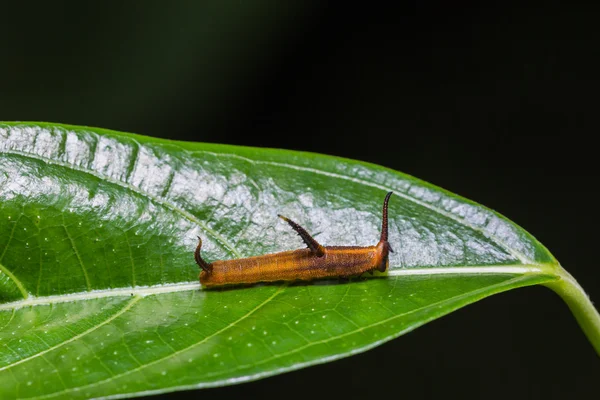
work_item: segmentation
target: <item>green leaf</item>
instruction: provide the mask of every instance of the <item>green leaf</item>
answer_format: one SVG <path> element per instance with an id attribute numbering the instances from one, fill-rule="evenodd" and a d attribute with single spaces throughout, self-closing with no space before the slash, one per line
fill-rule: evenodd
<path id="1" fill-rule="evenodd" d="M 39 123 L 0 123 L 0 398 L 83 398 L 103 396 L 126 397 L 184 389 L 227 385 L 269 376 L 365 351 L 459 308 L 493 294 L 528 285 L 543 284 L 557 291 L 568 303 L 596 349 L 600 350 L 600 318 L 582 290 L 542 245 L 520 227 L 488 209 L 422 181 L 382 167 L 334 157 L 287 151 L 168 141 L 92 128 Z M 390 203 L 390 241 L 394 249 L 388 273 L 352 282 L 320 281 L 307 284 L 273 284 L 225 290 L 202 290 L 197 280 L 198 269 L 192 257 L 198 234 L 204 238 L 203 254 L 209 261 L 250 256 L 303 247 L 300 238 L 276 217 L 279 212 L 299 222 L 324 245 L 371 245 L 378 240 L 382 197 L 390 190 L 396 192 Z"/>

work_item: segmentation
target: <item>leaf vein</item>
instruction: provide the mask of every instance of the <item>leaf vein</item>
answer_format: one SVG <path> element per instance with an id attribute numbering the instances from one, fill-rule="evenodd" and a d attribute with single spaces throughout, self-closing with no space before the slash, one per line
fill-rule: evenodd
<path id="1" fill-rule="evenodd" d="M 13 309 L 11 315 L 9 319 L 0 329 L 0 331 L 3 331 L 6 327 L 10 325 L 10 324 L 14 318 L 16 311 L 16 309 Z"/>
<path id="2" fill-rule="evenodd" d="M 132 286 L 135 287 L 136 286 L 135 271 L 135 265 L 132 252 L 128 234 L 126 230 L 125 232 L 125 237 L 129 254 L 129 256 L 131 263 L 132 282 Z"/>
<path id="3" fill-rule="evenodd" d="M 226 326 L 222 328 L 198 342 L 191 345 L 166 356 L 153 361 L 136 368 L 127 371 L 113 376 L 110 378 L 99 381 L 86 385 L 78 387 L 78 389 L 93 387 L 120 377 L 134 373 L 150 366 L 155 365 L 205 343 L 214 337 L 233 327 L 250 316 L 270 302 L 287 288 L 286 284 L 277 290 L 260 304 L 236 320 L 230 323 Z M 63 391 L 51 393 L 51 394 L 35 397 L 36 399 L 40 399 L 58 396 L 71 391 L 75 388 L 71 388 Z"/>
<path id="4" fill-rule="evenodd" d="M 74 252 L 82 270 L 85 280 L 88 292 L 92 290 L 91 284 L 89 278 L 86 267 L 85 267 L 77 249 L 75 245 L 75 243 L 73 239 L 69 233 L 63 215 L 63 227 L 72 247 L 73 251 Z"/>
<path id="5" fill-rule="evenodd" d="M 111 322 L 133 307 L 142 297 L 140 296 L 135 296 L 129 301 L 117 312 L 105 320 L 98 324 L 97 324 L 83 332 L 50 348 L 44 350 L 31 356 L 24 358 L 9 365 L 4 366 L 0 367 L 0 371 L 6 370 L 23 363 L 31 360 L 37 357 L 42 356 L 47 353 L 63 346 L 76 340 L 77 340 L 86 335 Z"/>
<path id="6" fill-rule="evenodd" d="M 396 315 L 369 325 L 364 326 L 354 330 L 342 334 L 317 341 L 308 344 L 263 360 L 247 365 L 239 365 L 231 369 L 214 373 L 209 373 L 204 376 L 205 378 L 228 374 L 243 369 L 267 363 L 276 359 L 300 352 L 315 345 L 324 344 L 370 329 L 374 327 L 379 326 L 405 316 L 419 312 L 425 312 L 442 304 L 459 301 L 465 298 L 500 287 L 506 286 L 518 282 L 527 278 L 526 276 L 519 276 L 499 283 L 460 294 L 404 313 Z M 409 330 L 437 317 L 430 317 L 427 321 L 422 321 L 418 324 L 412 325 L 401 332 L 398 335 L 408 332 Z"/>
<path id="7" fill-rule="evenodd" d="M 471 223 L 453 213 L 440 208 L 432 204 L 409 195 L 400 189 L 337 173 L 312 168 L 272 161 L 265 161 L 253 159 L 235 154 L 211 152 L 204 150 L 193 151 L 193 153 L 200 152 L 217 156 L 224 156 L 239 159 L 254 164 L 271 165 L 276 167 L 285 168 L 341 179 L 382 190 L 386 192 L 393 191 L 397 195 L 450 219 L 470 228 L 497 242 L 501 247 L 511 255 L 524 264 L 535 264 L 535 262 L 520 251 L 513 248 L 501 238 L 477 225 Z"/>
<path id="8" fill-rule="evenodd" d="M 159 205 L 168 209 L 199 226 L 208 234 L 214 238 L 219 244 L 223 248 L 237 258 L 241 258 L 242 254 L 223 236 L 211 228 L 192 214 L 171 203 L 150 194 L 126 182 L 113 178 L 107 176 L 92 170 L 85 169 L 66 162 L 59 161 L 45 157 L 39 155 L 11 149 L 5 150 L 1 151 L 6 154 L 12 154 L 27 158 L 29 158 L 76 171 L 91 175 L 121 187 L 148 199 Z"/>
<path id="9" fill-rule="evenodd" d="M 5 266 L 1 263 L 0 264 L 0 272 L 1 272 L 7 275 L 15 284 L 23 297 L 23 299 L 27 299 L 29 296 L 29 294 L 25 288 L 22 282 Z"/>
<path id="10" fill-rule="evenodd" d="M 27 299 L 29 297 L 29 293 L 25 288 L 23 284 L 7 267 L 3 265 L 1 261 L 2 261 L 6 253 L 13 238 L 15 230 L 22 215 L 22 213 L 15 222 L 12 230 L 6 245 L 0 257 L 0 271 L 6 274 L 15 284 L 23 297 L 23 299 Z"/>

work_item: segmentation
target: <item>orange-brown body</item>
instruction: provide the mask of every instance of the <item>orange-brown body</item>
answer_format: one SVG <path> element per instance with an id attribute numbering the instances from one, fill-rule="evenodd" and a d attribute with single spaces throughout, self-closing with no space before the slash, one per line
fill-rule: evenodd
<path id="1" fill-rule="evenodd" d="M 204 287 L 211 287 L 262 282 L 303 280 L 308 281 L 316 279 L 359 276 L 364 273 L 376 270 L 383 272 L 388 268 L 388 254 L 392 250 L 387 240 L 388 232 L 387 207 L 391 191 L 386 197 L 384 201 L 381 239 L 377 245 L 364 247 L 352 246 L 322 246 L 315 240 L 300 226 L 287 218 L 281 216 L 302 238 L 309 248 L 232 260 L 222 260 L 208 263 L 201 258 L 200 251 L 202 242 L 199 237 L 199 243 L 194 254 L 197 263 L 201 269 L 199 280 Z"/>
<path id="2" fill-rule="evenodd" d="M 260 282 L 286 281 L 303 280 L 308 281 L 316 279 L 359 276 L 363 273 L 375 270 L 385 271 L 387 259 L 383 259 L 383 251 L 382 246 L 374 246 L 364 247 L 351 246 L 347 247 L 324 247 L 324 254 L 320 256 L 316 255 L 309 249 L 303 249 L 240 259 L 211 262 L 212 272 L 201 270 L 200 277 L 201 284 L 206 287 L 234 284 L 240 284 Z"/>

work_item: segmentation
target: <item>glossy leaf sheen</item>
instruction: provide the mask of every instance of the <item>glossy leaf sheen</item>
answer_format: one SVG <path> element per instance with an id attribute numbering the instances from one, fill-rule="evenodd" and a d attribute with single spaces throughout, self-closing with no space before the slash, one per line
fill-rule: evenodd
<path id="1" fill-rule="evenodd" d="M 326 156 L 286 151 L 166 141 L 98 129 L 44 124 L 0 124 L 0 398 L 82 398 L 104 396 L 130 396 L 188 388 L 224 385 L 254 379 L 361 352 L 484 297 L 513 288 L 554 281 L 556 261 L 543 246 L 522 229 L 488 209 L 416 179 L 382 167 Z M 395 251 L 391 256 L 389 274 L 351 283 L 324 281 L 307 284 L 275 284 L 228 290 L 203 291 L 197 282 L 198 270 L 192 256 L 197 234 L 204 238 L 203 254 L 207 260 L 236 258 L 304 247 L 300 239 L 275 214 L 280 213 L 298 221 L 324 245 L 371 245 L 379 238 L 381 201 L 388 190 L 396 192 L 390 203 L 390 242 Z"/>

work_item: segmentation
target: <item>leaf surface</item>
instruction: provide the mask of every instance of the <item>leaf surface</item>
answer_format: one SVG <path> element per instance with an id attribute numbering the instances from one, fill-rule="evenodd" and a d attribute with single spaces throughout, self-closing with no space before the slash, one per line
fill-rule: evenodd
<path id="1" fill-rule="evenodd" d="M 2 123 L 0 131 L 0 398 L 51 398 L 126 397 L 184 389 L 226 385 L 264 377 L 364 351 L 486 296 L 522 286 L 557 282 L 562 271 L 551 254 L 528 233 L 491 210 L 412 177 L 374 165 L 322 155 L 276 150 L 168 141 L 92 128 L 40 123 Z M 390 190 L 396 193 L 390 202 L 390 242 L 394 249 L 387 274 L 348 283 L 334 281 L 261 285 L 227 290 L 201 290 L 193 257 L 197 234 L 203 238 L 203 255 L 209 261 L 251 256 L 304 247 L 299 237 L 277 218 L 278 212 L 299 222 L 323 245 L 372 245 L 378 240 L 382 197 Z"/>

